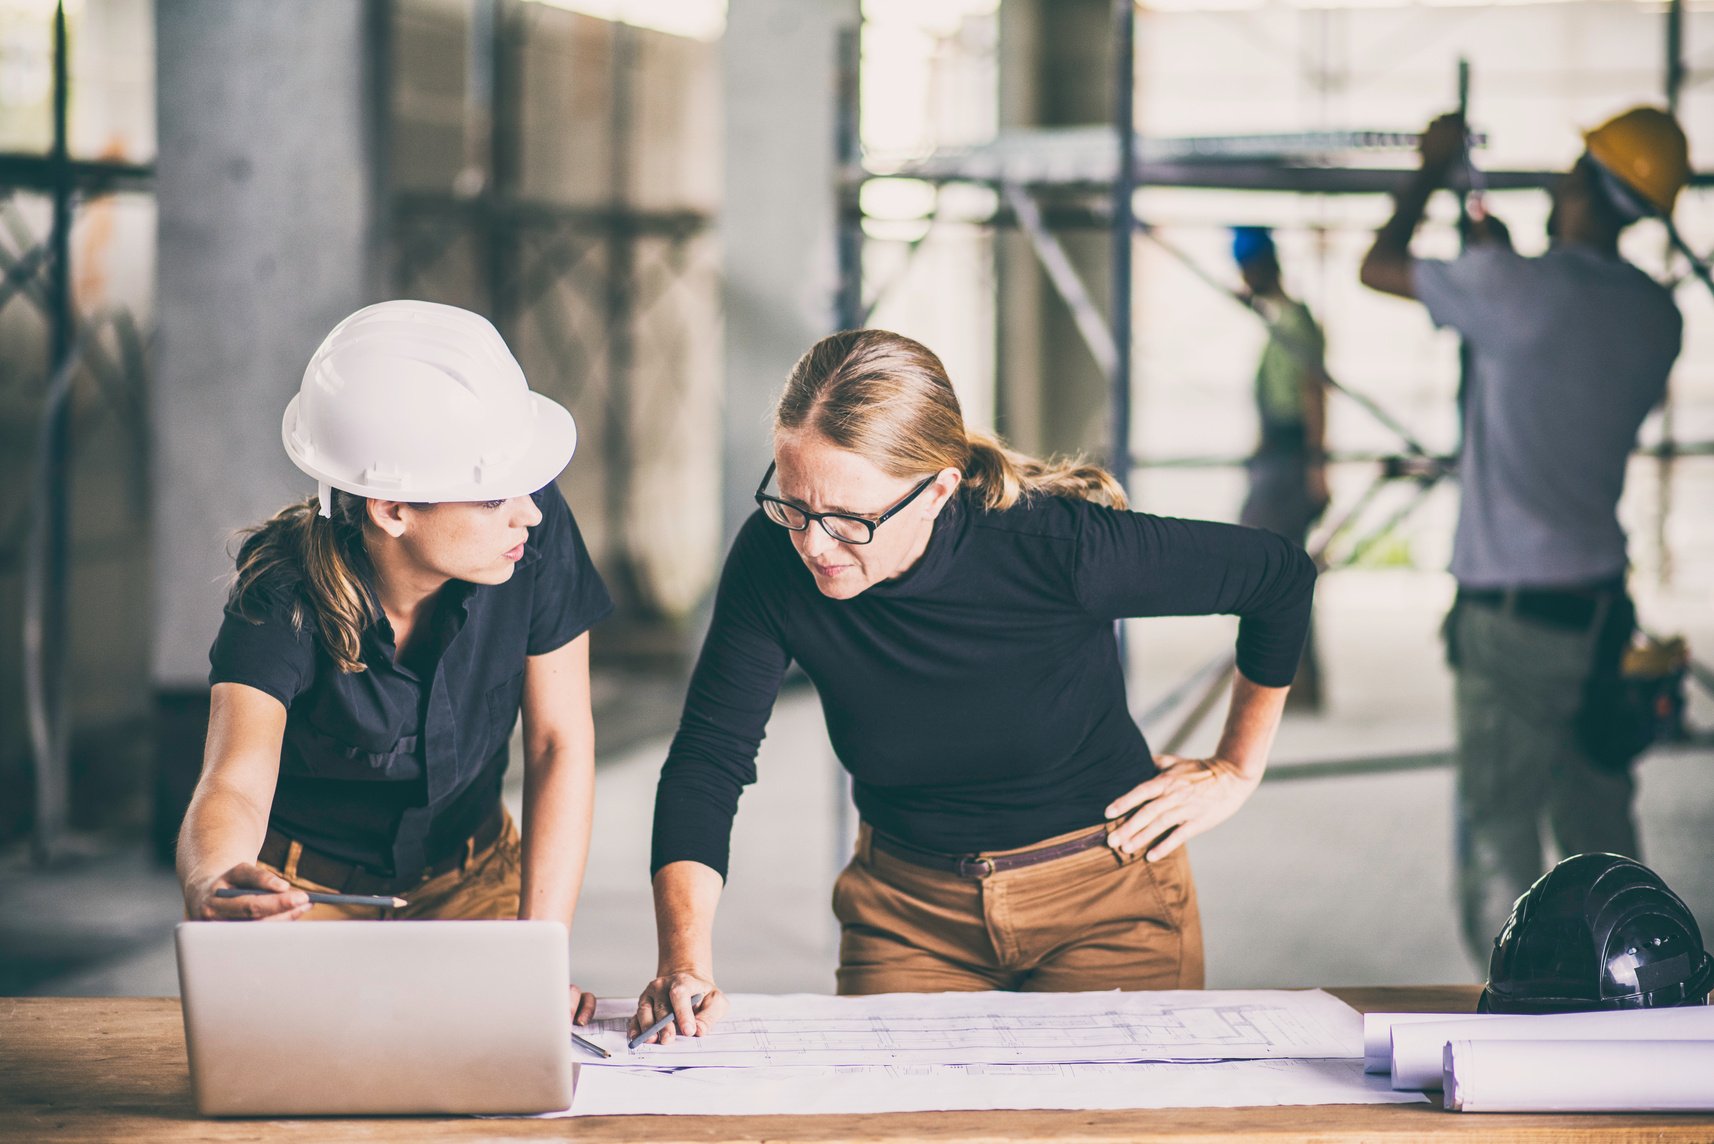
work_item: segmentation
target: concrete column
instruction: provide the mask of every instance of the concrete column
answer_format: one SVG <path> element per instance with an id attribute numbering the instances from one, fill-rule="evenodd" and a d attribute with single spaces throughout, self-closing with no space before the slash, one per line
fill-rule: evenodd
<path id="1" fill-rule="evenodd" d="M 1038 266 L 1025 235 L 1011 231 L 999 241 L 1000 329 L 997 423 L 1003 435 L 1025 451 L 1052 453 L 1085 451 L 1098 458 L 1107 450 L 1108 387 L 1062 302 Z M 1006 0 L 1000 7 L 1000 99 L 1002 128 L 1083 126 L 1111 122 L 1114 66 L 1109 0 Z M 1059 236 L 1097 304 L 1106 307 L 1111 294 L 1110 247 L 1106 232 L 1068 232 Z"/>
<path id="2" fill-rule="evenodd" d="M 274 0 L 156 0 L 159 266 L 156 370 L 150 396 L 153 427 L 152 681 L 159 696 L 206 695 L 207 651 L 221 618 L 233 531 L 265 518 L 315 487 L 291 466 L 281 447 L 280 419 L 314 347 L 341 317 L 377 296 L 384 141 L 378 128 L 380 13 L 374 1 L 282 5 Z M 173 742 L 169 728 L 162 763 L 194 769 L 197 743 Z"/>
<path id="3" fill-rule="evenodd" d="M 720 221 L 725 277 L 725 408 L 723 430 L 723 502 L 727 539 L 755 508 L 751 495 L 771 456 L 770 409 L 792 364 L 816 339 L 832 331 L 837 287 L 835 113 L 839 31 L 858 22 L 857 0 L 731 0 L 723 44 L 726 125 L 723 204 Z"/>
<path id="4" fill-rule="evenodd" d="M 208 645 L 219 623 L 231 531 L 257 521 L 314 486 L 289 464 L 280 442 L 280 418 L 317 343 L 340 318 L 375 296 L 376 193 L 366 52 L 367 4 L 280 5 L 269 0 L 158 0 L 159 216 L 158 354 L 152 397 L 155 495 L 154 681 L 163 690 L 201 686 L 206 675 Z"/>

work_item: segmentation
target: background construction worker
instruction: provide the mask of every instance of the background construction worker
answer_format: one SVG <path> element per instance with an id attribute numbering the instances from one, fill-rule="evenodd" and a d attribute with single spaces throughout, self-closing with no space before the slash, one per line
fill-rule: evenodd
<path id="1" fill-rule="evenodd" d="M 1260 431 L 1258 446 L 1247 467 L 1249 487 L 1239 520 L 1243 525 L 1267 529 L 1303 545 L 1311 527 L 1328 503 L 1324 437 L 1326 394 L 1323 333 L 1306 305 L 1285 293 L 1275 245 L 1268 227 L 1242 226 L 1233 229 L 1232 253 L 1244 280 L 1247 301 L 1266 322 L 1269 334 L 1255 376 L 1255 398 Z M 1321 703 L 1320 681 L 1312 633 L 1288 698 L 1288 706 L 1318 708 Z"/>
<path id="2" fill-rule="evenodd" d="M 1465 155 L 1466 127 L 1455 115 L 1436 119 L 1421 140 L 1421 167 L 1397 196 L 1395 215 L 1379 233 L 1360 270 L 1366 286 L 1423 302 L 1436 325 L 1458 330 L 1472 351 L 1473 368 L 1465 396 L 1465 438 L 1459 467 L 1462 495 L 1452 559 L 1459 594 L 1445 631 L 1456 682 L 1458 871 L 1464 938 L 1482 966 L 1513 902 L 1545 868 L 1539 826 L 1544 813 L 1564 854 L 1605 851 L 1638 857 L 1630 763 L 1640 744 L 1625 742 L 1604 702 L 1616 689 L 1619 659 L 1634 630 L 1634 613 L 1625 589 L 1626 541 L 1616 515 L 1628 458 L 1643 418 L 1662 398 L 1681 343 L 1682 320 L 1669 291 L 1619 256 L 1619 234 L 1645 214 L 1667 217 L 1689 173 L 1685 135 L 1666 112 L 1639 107 L 1588 133 L 1585 152 L 1553 187 L 1546 254 L 1525 258 L 1478 218 L 1465 253 L 1453 261 L 1414 259 L 1408 245 L 1431 193 Z"/>

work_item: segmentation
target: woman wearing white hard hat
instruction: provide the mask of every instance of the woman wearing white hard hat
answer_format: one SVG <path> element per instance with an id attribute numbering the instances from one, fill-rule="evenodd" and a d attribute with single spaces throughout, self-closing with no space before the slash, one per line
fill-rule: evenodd
<path id="1" fill-rule="evenodd" d="M 584 868 L 594 796 L 587 632 L 613 608 L 555 480 L 574 452 L 577 431 L 568 411 L 529 390 L 521 370 L 492 325 L 472 312 L 430 303 L 392 300 L 362 309 L 339 324 L 316 351 L 283 421 L 284 446 L 295 464 L 318 482 L 318 493 L 251 530 L 237 557 L 237 575 L 211 655 L 212 708 L 204 769 L 180 834 L 178 864 L 189 916 L 196 919 L 537 918 L 571 921 Z M 509 738 L 522 710 L 525 765 L 523 839 L 499 800 Z M 403 898 L 398 908 L 310 904 L 315 891 Z M 573 1001 L 586 1018 L 594 998 Z"/>

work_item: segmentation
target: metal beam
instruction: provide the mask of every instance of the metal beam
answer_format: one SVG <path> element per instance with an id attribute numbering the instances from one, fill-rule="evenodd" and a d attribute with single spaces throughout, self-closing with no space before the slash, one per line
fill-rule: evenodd
<path id="1" fill-rule="evenodd" d="M 1055 289 L 1067 306 L 1090 352 L 1105 377 L 1111 379 L 1115 377 L 1118 363 L 1118 350 L 1113 333 L 1091 297 L 1085 284 L 1059 240 L 1044 224 L 1039 210 L 1028 192 L 1016 186 L 1006 185 L 1000 189 Z"/>
<path id="2" fill-rule="evenodd" d="M 35 504 L 42 555 L 35 572 L 41 576 L 35 619 L 39 624 L 40 711 L 46 734 L 32 736 L 36 766 L 33 856 L 39 864 L 51 861 L 69 821 L 70 790 L 68 668 L 70 659 L 69 554 L 71 457 L 72 449 L 70 407 L 65 398 L 74 364 L 75 318 L 71 290 L 71 234 L 74 185 L 70 178 L 68 147 L 69 67 L 66 17 L 63 1 L 55 7 L 53 22 L 53 136 L 50 157 L 54 172 L 47 291 L 49 306 L 49 374 L 56 384 L 46 398 L 39 458 L 41 480 Z"/>
<path id="3" fill-rule="evenodd" d="M 1108 373 L 1111 388 L 1108 468 L 1123 488 L 1129 489 L 1130 429 L 1132 398 L 1133 268 L 1134 244 L 1132 222 L 1137 184 L 1135 117 L 1135 52 L 1136 12 L 1134 0 L 1112 0 L 1114 41 L 1116 56 L 1114 78 L 1114 128 L 1118 150 L 1118 169 L 1112 191 L 1111 274 L 1111 363 Z"/>
<path id="4" fill-rule="evenodd" d="M 152 165 L 93 160 L 75 160 L 64 157 L 57 161 L 53 155 L 7 152 L 0 152 L 0 188 L 50 193 L 63 182 L 68 182 L 84 196 L 126 192 L 146 192 L 151 190 L 155 171 Z"/>
<path id="5" fill-rule="evenodd" d="M 1136 181 L 1150 186 L 1322 194 L 1391 194 L 1409 174 L 1404 168 L 1326 166 L 1263 160 L 1223 161 L 1140 161 L 1135 166 Z M 858 185 L 872 178 L 906 178 L 937 184 L 964 183 L 998 188 L 1009 182 L 1038 193 L 1052 191 L 1068 196 L 1109 197 L 1113 181 L 1091 178 L 1060 180 L 1043 178 L 1011 180 L 992 175 L 949 170 L 929 171 L 906 169 L 882 171 L 846 170 L 845 182 Z M 1563 172 L 1542 170 L 1484 171 L 1485 190 L 1548 189 Z M 1693 175 L 1692 185 L 1714 185 L 1714 172 Z M 1449 185 L 1456 191 L 1464 189 L 1456 177 Z"/>

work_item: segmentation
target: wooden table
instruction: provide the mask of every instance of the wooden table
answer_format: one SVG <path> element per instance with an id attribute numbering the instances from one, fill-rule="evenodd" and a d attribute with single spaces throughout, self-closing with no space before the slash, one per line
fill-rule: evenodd
<path id="1" fill-rule="evenodd" d="M 1447 1113 L 1432 1105 L 1369 1105 L 1075 1112 L 1039 1111 L 908 1113 L 848 1116 L 694 1117 L 612 1117 L 535 1120 L 404 1118 L 296 1120 L 209 1120 L 198 1118 L 192 1105 L 179 1004 L 175 998 L 0 998 L 0 1141 L 79 1141 L 145 1144 L 152 1141 L 497 1140 L 567 1137 L 590 1141 L 920 1140 L 1213 1141 L 1237 1136 L 1334 1141 L 1437 1137 L 1506 1141 L 1714 1141 L 1714 1115 L 1472 1115 Z M 1359 1010 L 1371 1011 L 1472 1011 L 1475 987 L 1332 989 Z"/>

